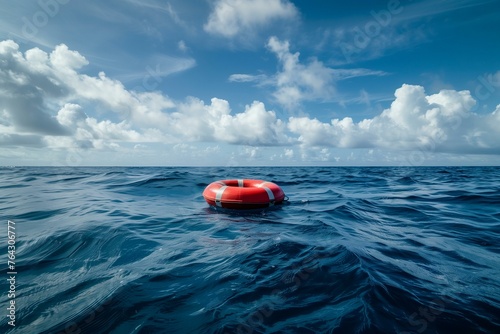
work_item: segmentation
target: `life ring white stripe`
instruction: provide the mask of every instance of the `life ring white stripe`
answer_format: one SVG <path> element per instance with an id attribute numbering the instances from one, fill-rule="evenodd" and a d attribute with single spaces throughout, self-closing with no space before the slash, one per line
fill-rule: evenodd
<path id="1" fill-rule="evenodd" d="M 265 182 L 257 186 L 263 189 L 267 192 L 269 199 L 269 206 L 273 206 L 274 204 L 275 199 L 274 194 L 271 189 L 263 185 L 267 182 Z"/>
<path id="2" fill-rule="evenodd" d="M 241 179 L 236 180 L 238 181 L 238 186 L 240 187 L 244 187 L 244 181 L 245 180 Z"/>
<path id="3" fill-rule="evenodd" d="M 216 193 L 215 202 L 216 206 L 221 207 L 222 207 L 221 201 L 222 197 L 222 196 L 224 192 L 228 187 L 229 186 L 222 186 L 222 187 L 218 189 Z"/>

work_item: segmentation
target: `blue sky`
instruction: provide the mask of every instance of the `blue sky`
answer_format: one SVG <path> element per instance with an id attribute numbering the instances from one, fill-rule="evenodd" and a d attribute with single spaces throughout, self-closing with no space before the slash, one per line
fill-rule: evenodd
<path id="1" fill-rule="evenodd" d="M 500 165 L 500 40 L 498 33 L 500 2 L 488 0 L 404 0 L 346 2 L 291 0 L 132 0 L 86 1 L 66 0 L 0 1 L 0 165 L 274 165 Z"/>

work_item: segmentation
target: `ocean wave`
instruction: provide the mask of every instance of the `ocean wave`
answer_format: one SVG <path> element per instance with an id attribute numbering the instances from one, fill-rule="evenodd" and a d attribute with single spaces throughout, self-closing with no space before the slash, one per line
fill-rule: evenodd
<path id="1" fill-rule="evenodd" d="M 13 167 L 0 169 L 1 187 L 0 210 L 4 221 L 16 222 L 16 266 L 18 281 L 16 299 L 16 329 L 9 329 L 5 317 L 1 325 L 12 333 L 298 333 L 441 333 L 470 332 L 495 333 L 500 330 L 500 247 L 497 243 L 500 224 L 500 167 L 370 168 L 287 167 L 270 169 L 261 167 L 165 168 L 84 167 L 72 168 Z M 200 195 L 207 184 L 219 179 L 250 177 L 274 181 L 282 187 L 290 201 L 270 209 L 243 212 L 210 208 Z M 9 303 L 8 294 L 0 294 L 0 306 Z M 7 237 L 2 235 L 0 243 L 7 246 Z"/>

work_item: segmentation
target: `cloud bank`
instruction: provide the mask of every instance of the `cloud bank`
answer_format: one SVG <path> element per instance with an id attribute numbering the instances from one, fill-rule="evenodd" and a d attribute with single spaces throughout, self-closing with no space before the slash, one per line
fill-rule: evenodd
<path id="1" fill-rule="evenodd" d="M 23 54 L 15 42 L 8 40 L 0 43 L 0 108 L 1 112 L 0 131 L 0 145 L 23 145 L 28 142 L 38 146 L 65 147 L 106 147 L 108 143 L 125 142 L 152 142 L 175 143 L 183 141 L 217 141 L 233 144 L 258 145 L 276 145 L 288 141 L 284 133 L 285 125 L 278 119 L 273 111 L 267 111 L 262 102 L 255 102 L 240 113 L 232 114 L 228 101 L 215 98 L 208 105 L 196 98 L 189 98 L 182 102 L 174 101 L 158 91 L 141 92 L 126 89 L 121 82 L 108 78 L 102 71 L 96 77 L 78 73 L 88 62 L 82 55 L 63 44 L 58 46 L 49 54 L 37 48 L 31 49 Z M 89 115 L 97 110 L 111 118 L 120 118 L 120 123 L 109 119 L 99 120 Z"/>
<path id="2" fill-rule="evenodd" d="M 228 101 L 214 97 L 208 104 L 193 96 L 181 101 L 175 101 L 158 91 L 141 92 L 128 89 L 119 81 L 109 78 L 102 72 L 95 76 L 82 73 L 82 68 L 89 63 L 84 56 L 62 44 L 49 53 L 34 48 L 22 53 L 15 42 L 9 40 L 0 42 L 0 146 L 11 147 L 113 149 L 124 143 L 159 143 L 178 144 L 206 142 L 250 146 L 285 146 L 283 157 L 290 158 L 294 156 L 293 146 L 325 153 L 327 148 L 378 148 L 394 150 L 424 150 L 436 152 L 500 154 L 500 105 L 490 114 L 478 114 L 472 111 L 476 102 L 469 91 L 444 90 L 429 96 L 421 86 L 403 84 L 397 91 L 390 107 L 374 117 L 356 122 L 350 117 L 323 122 L 311 117 L 294 117 L 280 119 L 260 101 L 254 101 L 239 112 L 233 112 Z M 335 70 L 320 74 L 324 67 L 319 61 L 300 66 L 298 55 L 290 53 L 288 44 L 272 38 L 267 46 L 277 54 L 283 69 L 276 78 L 277 92 L 291 99 L 294 95 L 286 90 L 295 85 L 309 94 L 318 96 L 329 89 Z M 236 76 L 235 81 L 251 81 L 254 77 Z M 315 79 L 311 74 L 325 75 Z"/>
<path id="3" fill-rule="evenodd" d="M 323 146 L 345 148 L 378 148 L 408 150 L 424 150 L 440 152 L 465 153 L 500 153 L 500 105 L 491 114 L 481 115 L 471 112 L 476 102 L 468 91 L 443 90 L 436 94 L 426 95 L 423 87 L 405 84 L 395 92 L 395 98 L 390 107 L 377 116 L 357 122 L 353 122 L 352 118 L 334 119 L 329 123 L 324 123 L 317 120 L 303 117 L 299 118 L 289 118 L 288 129 L 299 136 L 298 140 L 303 146 Z"/>

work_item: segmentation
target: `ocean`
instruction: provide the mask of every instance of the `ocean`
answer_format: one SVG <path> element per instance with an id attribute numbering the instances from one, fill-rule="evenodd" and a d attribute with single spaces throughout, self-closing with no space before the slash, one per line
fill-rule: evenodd
<path id="1" fill-rule="evenodd" d="M 0 331 L 8 333 L 386 333 L 500 333 L 500 167 L 198 167 L 2 167 L 0 171 L 0 281 Z M 202 198 L 203 189 L 214 180 L 248 178 L 270 180 L 282 187 L 289 199 L 285 204 L 268 209 L 244 212 L 213 209 Z"/>

